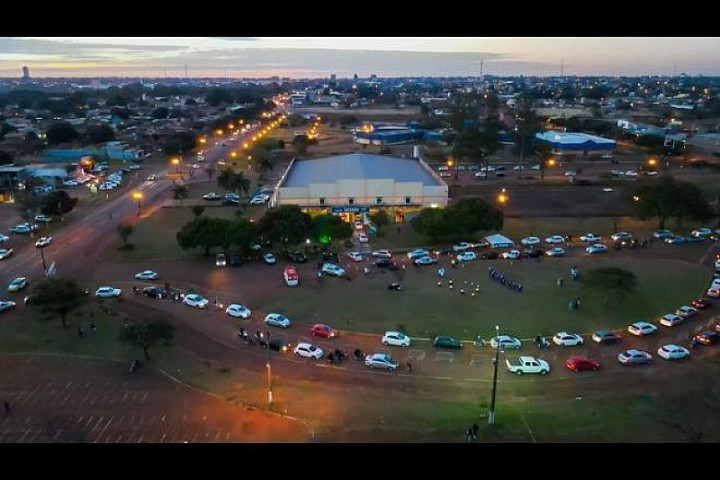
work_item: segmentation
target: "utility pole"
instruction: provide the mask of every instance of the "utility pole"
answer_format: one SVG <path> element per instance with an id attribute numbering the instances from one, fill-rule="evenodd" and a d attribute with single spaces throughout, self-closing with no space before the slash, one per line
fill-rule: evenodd
<path id="1" fill-rule="evenodd" d="M 267 375 L 268 397 L 268 404 L 271 405 L 273 404 L 272 379 L 271 362 L 270 341 L 271 337 L 271 333 L 268 329 L 266 332 L 266 339 L 267 345 L 266 343 L 267 353 L 267 365 L 266 363 L 267 371 Z"/>
<path id="2" fill-rule="evenodd" d="M 563 77 L 564 75 L 564 58 L 561 59 L 560 73 L 560 77 Z"/>
<path id="3" fill-rule="evenodd" d="M 488 418 L 488 423 L 490 428 L 494 428 L 495 420 L 495 408 L 497 388 L 497 379 L 499 358 L 500 350 L 500 346 L 499 341 L 496 346 L 496 353 L 494 361 L 494 370 L 493 379 L 492 396 L 490 410 Z M 495 325 L 496 333 L 496 338 L 499 337 L 499 326 Z"/>

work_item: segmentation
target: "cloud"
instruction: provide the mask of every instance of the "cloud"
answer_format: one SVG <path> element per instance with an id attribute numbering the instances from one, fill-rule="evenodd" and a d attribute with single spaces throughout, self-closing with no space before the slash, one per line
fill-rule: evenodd
<path id="1" fill-rule="evenodd" d="M 256 41 L 259 39 L 255 37 L 207 37 L 209 38 L 235 42 L 236 41 L 243 42 L 252 41 Z"/>

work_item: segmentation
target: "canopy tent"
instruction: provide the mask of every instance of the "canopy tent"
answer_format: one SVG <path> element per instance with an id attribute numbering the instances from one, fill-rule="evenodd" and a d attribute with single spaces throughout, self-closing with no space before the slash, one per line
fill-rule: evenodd
<path id="1" fill-rule="evenodd" d="M 510 248 L 514 246 L 514 242 L 510 239 L 500 234 L 493 234 L 495 235 L 490 235 L 483 238 L 489 243 L 490 248 Z"/>

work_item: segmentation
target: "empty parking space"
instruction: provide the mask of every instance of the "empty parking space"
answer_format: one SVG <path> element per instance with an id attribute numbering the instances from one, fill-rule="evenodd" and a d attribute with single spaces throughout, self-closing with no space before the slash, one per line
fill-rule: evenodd
<path id="1" fill-rule="evenodd" d="M 448 352 L 436 352 L 435 361 L 439 363 L 446 363 L 450 364 L 454 363 L 455 354 Z"/>

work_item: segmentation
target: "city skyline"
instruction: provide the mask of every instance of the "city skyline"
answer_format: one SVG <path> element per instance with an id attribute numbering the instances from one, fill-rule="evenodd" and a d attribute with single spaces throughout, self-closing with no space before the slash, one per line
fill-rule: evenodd
<path id="1" fill-rule="evenodd" d="M 375 74 L 382 77 L 427 76 L 476 76 L 481 74 L 543 76 L 625 76 L 689 74 L 720 75 L 720 38 L 493 38 L 317 37 L 197 37 L 1 37 L 0 42 L 0 77 L 21 77 L 23 65 L 29 67 L 33 78 L 52 77 L 123 77 L 262 78 L 266 77 L 315 78 L 336 74 L 338 78 L 365 77 Z"/>

